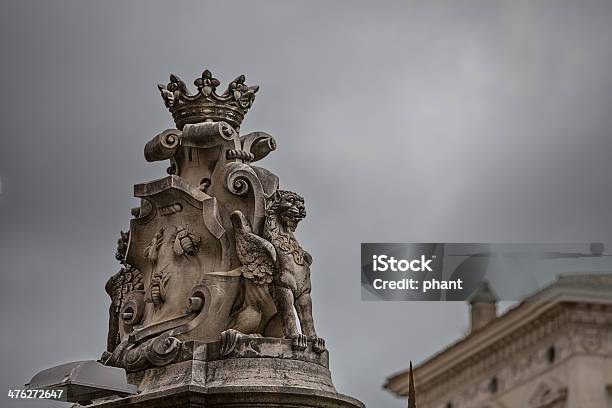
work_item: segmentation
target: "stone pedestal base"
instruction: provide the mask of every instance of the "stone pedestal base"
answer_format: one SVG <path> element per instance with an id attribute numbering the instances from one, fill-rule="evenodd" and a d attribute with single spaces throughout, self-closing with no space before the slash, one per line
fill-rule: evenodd
<path id="1" fill-rule="evenodd" d="M 287 408 L 364 408 L 363 404 L 355 399 L 336 393 L 289 387 L 241 387 L 222 389 L 207 389 L 195 386 L 182 386 L 128 398 L 119 399 L 100 404 L 89 405 L 91 406 L 109 408 L 208 408 L 223 408 L 227 407 L 238 408 L 270 407 Z"/>
<path id="2" fill-rule="evenodd" d="M 293 350 L 289 340 L 238 335 L 228 341 L 212 343 L 188 342 L 182 344 L 181 354 L 174 363 L 158 367 L 151 367 L 140 371 L 128 373 L 128 381 L 138 386 L 139 395 L 129 397 L 94 401 L 90 407 L 103 408 L 160 408 L 164 407 L 183 408 L 199 407 L 216 408 L 289 407 L 293 408 L 310 407 L 365 408 L 358 400 L 336 393 L 328 367 L 328 352 L 315 353 L 310 342 L 307 349 L 302 351 Z"/>

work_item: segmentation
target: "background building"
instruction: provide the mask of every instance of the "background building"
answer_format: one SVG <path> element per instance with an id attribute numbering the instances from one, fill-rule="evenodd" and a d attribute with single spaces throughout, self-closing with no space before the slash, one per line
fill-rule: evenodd
<path id="1" fill-rule="evenodd" d="M 599 408 L 612 407 L 612 275 L 608 274 L 562 275 L 556 282 L 530 296 L 501 316 L 497 316 L 497 297 L 486 282 L 470 297 L 471 327 L 467 335 L 426 360 L 414 369 L 418 408 L 458 408 L 471 407 L 494 408 Z M 409 390 L 409 370 L 388 377 L 385 388 L 398 396 L 407 397 Z"/>

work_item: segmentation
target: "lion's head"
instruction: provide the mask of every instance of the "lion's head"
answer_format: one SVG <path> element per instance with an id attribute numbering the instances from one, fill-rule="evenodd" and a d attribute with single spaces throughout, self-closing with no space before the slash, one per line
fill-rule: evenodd
<path id="1" fill-rule="evenodd" d="M 304 200 L 301 196 L 294 192 L 283 190 L 277 190 L 273 197 L 271 202 L 267 210 L 268 217 L 273 217 L 286 227 L 289 231 L 294 232 L 296 229 L 298 224 L 306 215 Z"/>

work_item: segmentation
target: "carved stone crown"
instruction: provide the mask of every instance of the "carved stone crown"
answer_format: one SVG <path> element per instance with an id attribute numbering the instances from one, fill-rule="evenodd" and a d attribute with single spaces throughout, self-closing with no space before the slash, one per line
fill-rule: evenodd
<path id="1" fill-rule="evenodd" d="M 235 127 L 239 127 L 246 114 L 252 105 L 259 86 L 246 86 L 245 81 L 245 76 L 241 75 L 232 81 L 224 92 L 220 95 L 215 91 L 220 84 L 219 80 L 213 77 L 211 72 L 206 69 L 200 78 L 195 79 L 194 83 L 199 90 L 194 96 L 189 92 L 184 82 L 177 75 L 170 75 L 170 81 L 167 85 L 157 84 L 166 106 L 172 114 L 177 128 L 181 130 L 187 124 L 193 124 L 207 121 L 224 121 Z"/>

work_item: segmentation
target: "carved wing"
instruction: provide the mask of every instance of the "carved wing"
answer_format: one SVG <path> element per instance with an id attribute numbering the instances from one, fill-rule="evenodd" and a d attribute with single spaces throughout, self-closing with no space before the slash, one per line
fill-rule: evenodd
<path id="1" fill-rule="evenodd" d="M 243 266 L 243 276 L 248 279 L 252 280 L 259 284 L 271 283 L 275 271 L 276 263 L 276 252 L 271 243 L 260 237 L 252 233 L 246 233 L 237 239 L 236 245 L 238 256 Z"/>
<path id="2" fill-rule="evenodd" d="M 276 269 L 276 251 L 273 245 L 268 241 L 252 232 L 247 220 L 240 211 L 236 211 L 231 217 L 234 227 L 236 246 L 236 251 L 239 259 L 243 266 L 242 273 L 244 277 L 253 281 L 258 284 L 266 284 L 271 283 Z"/>
<path id="3" fill-rule="evenodd" d="M 139 270 L 129 265 L 127 265 L 108 280 L 105 286 L 106 291 L 111 298 L 114 309 L 117 314 L 123 306 L 126 294 L 134 290 L 143 290 L 143 285 L 142 276 Z"/>

